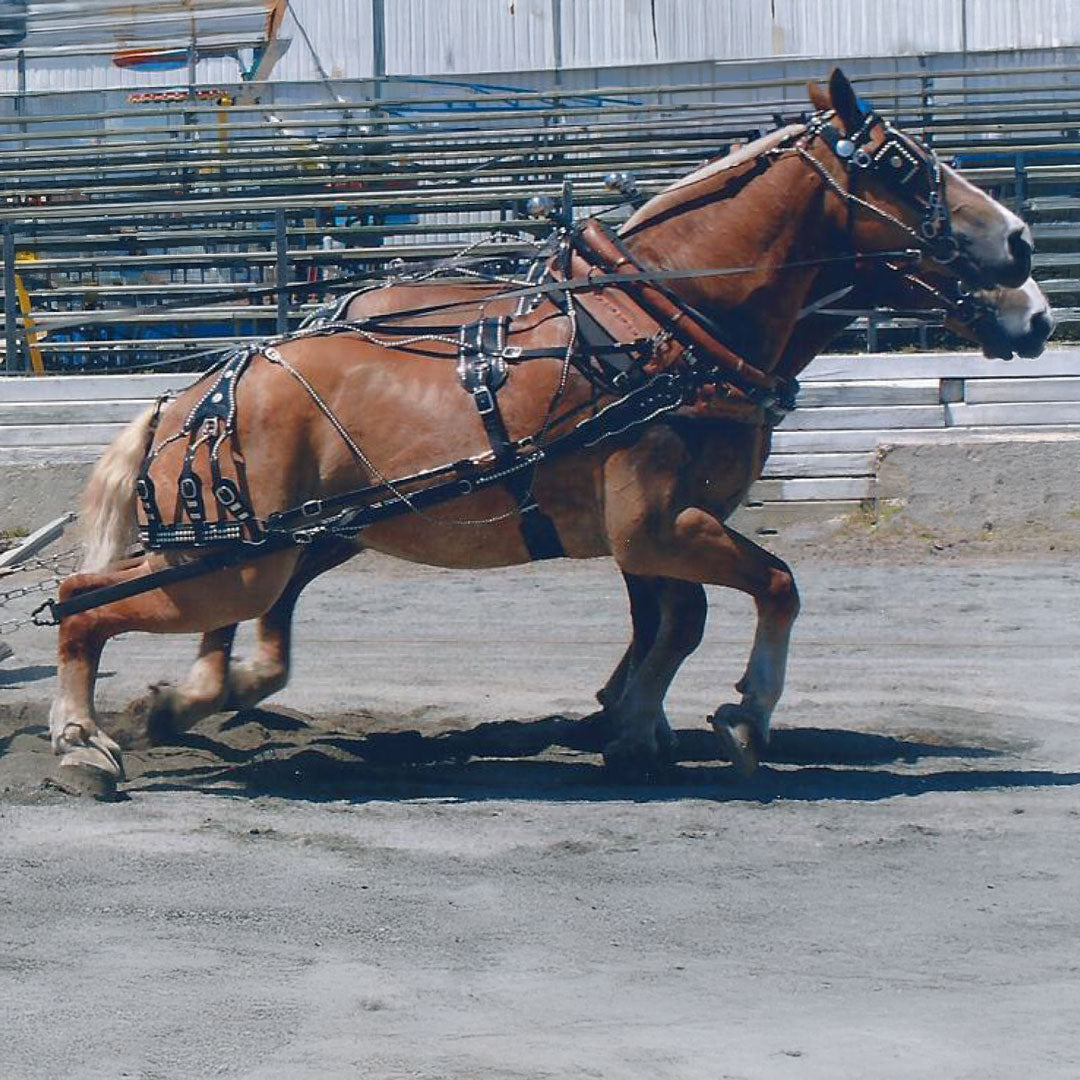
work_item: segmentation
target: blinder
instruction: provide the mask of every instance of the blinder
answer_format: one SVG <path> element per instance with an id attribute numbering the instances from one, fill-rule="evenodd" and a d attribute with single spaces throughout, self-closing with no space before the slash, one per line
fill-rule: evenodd
<path id="1" fill-rule="evenodd" d="M 817 113 L 809 122 L 806 135 L 807 141 L 820 136 L 847 169 L 854 190 L 860 175 L 873 173 L 923 214 L 915 230 L 898 221 L 916 240 L 924 251 L 941 265 L 949 265 L 960 259 L 960 244 L 952 228 L 951 217 L 945 195 L 941 164 L 936 154 L 918 140 L 894 128 L 892 124 L 871 111 L 864 114 L 863 124 L 854 133 L 844 134 L 830 123 L 833 112 Z M 880 126 L 885 136 L 877 147 L 866 148 L 874 129 Z"/>

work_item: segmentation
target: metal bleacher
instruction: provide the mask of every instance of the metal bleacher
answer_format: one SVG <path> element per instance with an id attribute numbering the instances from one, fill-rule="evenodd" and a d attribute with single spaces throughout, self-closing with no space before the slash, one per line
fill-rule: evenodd
<path id="1" fill-rule="evenodd" d="M 55 93 L 0 118 L 5 325 L 0 380 L 0 458 L 8 469 L 91 462 L 128 419 L 166 386 L 183 386 L 220 346 L 287 328 L 329 294 L 456 251 L 497 228 L 528 235 L 545 229 L 524 215 L 524 202 L 535 192 L 558 196 L 569 180 L 579 214 L 611 205 L 603 177 L 611 171 L 633 171 L 646 194 L 657 190 L 707 159 L 807 110 L 802 80 L 532 92 L 393 80 L 337 87 L 339 101 L 302 86 L 258 103 L 245 88 L 196 88 L 135 101 L 115 95 L 95 113 L 80 112 Z M 1080 348 L 1053 349 L 1038 361 L 988 362 L 976 354 L 950 355 L 944 330 L 878 313 L 861 319 L 840 345 L 873 353 L 858 360 L 823 356 L 807 370 L 799 409 L 777 430 L 765 474 L 753 490 L 743 527 L 766 534 L 792 520 L 838 515 L 875 501 L 879 448 L 894 441 L 1076 437 L 1080 429 Z M 1053 300 L 1061 337 L 1072 337 L 1080 321 L 1080 69 L 1027 68 L 864 77 L 855 81 L 860 93 L 1029 219 L 1037 236 L 1036 277 Z M 511 243 L 479 249 L 510 263 L 520 254 Z M 54 378 L 2 378 L 27 373 L 33 364 Z"/>
<path id="2" fill-rule="evenodd" d="M 534 192 L 558 194 L 569 179 L 579 212 L 610 203 L 602 177 L 617 169 L 635 172 L 644 191 L 653 192 L 712 156 L 806 110 L 800 79 L 753 83 L 754 103 L 734 97 L 747 83 L 608 88 L 591 96 L 572 91 L 516 92 L 390 80 L 350 100 L 254 102 L 243 88 L 190 88 L 187 92 L 113 96 L 110 107 L 91 113 L 64 110 L 62 95 L 51 94 L 39 110 L 31 94 L 20 113 L 0 117 L 0 221 L 5 233 L 6 345 L 15 352 L 0 371 L 27 370 L 31 360 L 25 337 L 28 315 L 42 366 L 51 371 L 130 370 L 180 362 L 215 345 L 283 328 L 344 284 L 377 280 L 391 267 L 446 256 L 494 228 L 535 233 L 538 226 L 523 216 L 523 202 Z M 863 94 L 1032 220 L 1039 248 L 1035 271 L 1054 301 L 1066 330 L 1080 319 L 1080 83 L 1057 69 L 1024 68 L 1003 83 L 1001 70 L 867 77 L 857 83 Z M 869 346 L 941 343 L 918 321 L 871 318 L 861 325 Z M 280 279 L 290 283 L 287 304 L 271 295 Z M 17 276 L 26 295 L 16 304 Z"/>

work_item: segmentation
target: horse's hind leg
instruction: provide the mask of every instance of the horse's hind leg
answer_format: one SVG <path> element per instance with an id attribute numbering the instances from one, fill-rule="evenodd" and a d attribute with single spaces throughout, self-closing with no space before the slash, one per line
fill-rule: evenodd
<path id="1" fill-rule="evenodd" d="M 723 752 L 745 776 L 755 769 L 761 752 L 767 743 L 771 716 L 782 692 L 791 630 L 799 609 L 798 593 L 788 565 L 698 508 L 683 510 L 667 529 L 643 535 L 639 531 L 624 544 L 623 568 L 634 573 L 652 572 L 689 581 L 733 587 L 753 596 L 759 618 L 747 668 L 736 688 L 742 695 L 740 703 L 722 706 L 711 719 Z M 627 708 L 622 747 L 649 746 L 653 722 L 645 708 Z M 646 707 L 655 691 L 639 673 Z"/>
<path id="2" fill-rule="evenodd" d="M 134 746 L 165 744 L 176 734 L 188 730 L 202 719 L 215 713 L 250 708 L 285 686 L 288 680 L 292 617 L 300 593 L 313 579 L 361 551 L 358 542 L 330 538 L 302 550 L 299 564 L 278 600 L 256 623 L 256 651 L 249 661 L 235 661 L 231 656 L 236 624 L 204 633 L 196 660 L 182 684 L 159 683 L 150 687 L 147 693 L 128 705 L 126 721 L 131 730 L 130 743 Z"/>
<path id="3" fill-rule="evenodd" d="M 122 757 L 118 746 L 98 725 L 93 702 L 93 692 L 100 656 L 107 641 L 118 634 L 134 630 L 158 633 L 204 632 L 263 614 L 281 593 L 291 573 L 296 556 L 293 552 L 280 552 L 237 569 L 222 571 L 161 589 L 157 589 L 64 618 L 59 629 L 58 658 L 59 689 L 50 713 L 50 732 L 55 752 L 62 755 L 61 766 L 72 769 L 66 775 L 97 793 L 106 793 L 123 774 Z M 145 561 L 135 566 L 110 573 L 73 575 L 60 586 L 61 601 L 86 591 L 142 577 L 157 567 Z"/>
<path id="4" fill-rule="evenodd" d="M 232 710 L 251 708 L 286 685 L 289 677 L 292 625 L 295 608 L 301 593 L 315 578 L 341 564 L 363 549 L 358 541 L 330 537 L 304 550 L 300 564 L 279 598 L 266 614 L 258 621 L 255 653 L 249 660 L 233 663 L 229 671 L 225 708 Z"/>
<path id="5" fill-rule="evenodd" d="M 188 730 L 200 720 L 226 708 L 231 652 L 238 626 L 234 623 L 205 633 L 201 638 L 197 657 L 182 683 L 178 685 L 165 681 L 152 684 L 145 694 L 129 702 L 125 710 L 122 744 L 130 748 L 141 748 L 169 743 L 175 734 Z"/>

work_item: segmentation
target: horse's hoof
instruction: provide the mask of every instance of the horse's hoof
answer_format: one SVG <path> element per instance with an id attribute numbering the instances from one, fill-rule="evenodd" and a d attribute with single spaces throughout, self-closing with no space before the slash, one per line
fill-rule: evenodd
<path id="1" fill-rule="evenodd" d="M 117 789 L 117 776 L 95 765 L 77 759 L 80 752 L 76 750 L 65 756 L 52 781 L 53 786 L 70 795 L 93 798 L 100 801 L 117 801 L 122 798 Z"/>
<path id="2" fill-rule="evenodd" d="M 656 773 L 659 763 L 657 748 L 643 743 L 627 741 L 620 739 L 607 744 L 603 752 L 605 769 L 611 775 L 623 781 L 643 781 Z"/>
<path id="3" fill-rule="evenodd" d="M 744 778 L 750 778 L 758 767 L 763 746 L 758 727 L 739 705 L 727 704 L 717 709 L 709 721 L 716 734 L 721 757 L 730 761 L 735 770 Z"/>

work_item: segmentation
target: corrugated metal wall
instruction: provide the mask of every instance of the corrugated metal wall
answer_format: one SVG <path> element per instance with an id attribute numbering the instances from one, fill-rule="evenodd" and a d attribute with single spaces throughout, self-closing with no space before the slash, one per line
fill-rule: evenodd
<path id="1" fill-rule="evenodd" d="M 699 65 L 703 81 L 711 81 L 720 62 L 724 79 L 800 58 L 876 58 L 1080 46 L 1080 0 L 385 0 L 385 63 L 389 74 L 422 78 L 464 78 L 525 86 L 548 79 L 559 57 L 570 85 L 641 83 L 670 67 L 684 74 Z M 374 0 L 292 0 L 280 33 L 292 43 L 274 71 L 275 82 L 320 80 L 320 65 L 331 79 L 368 79 L 374 72 L 372 20 Z M 187 71 L 143 72 L 119 70 L 102 57 L 28 61 L 28 88 L 39 91 L 184 85 Z M 198 81 L 211 84 L 236 82 L 241 68 L 234 59 L 200 60 Z M 10 53 L 0 64 L 0 94 L 16 90 L 16 67 Z"/>
<path id="2" fill-rule="evenodd" d="M 386 60 L 388 73 L 406 75 L 445 74 L 462 75 L 482 70 L 492 72 L 551 69 L 554 61 L 551 0 L 392 0 L 386 6 Z"/>
<path id="3" fill-rule="evenodd" d="M 550 70 L 556 58 L 554 8 L 561 8 L 561 56 L 564 69 L 581 69 L 794 57 L 847 58 L 1080 46 L 1080 2 L 1076 0 L 385 0 L 387 71 L 396 75 L 433 76 Z M 364 78 L 371 75 L 370 0 L 291 0 L 291 7 L 306 28 L 326 67 L 340 77 Z M 284 80 L 318 77 L 310 52 L 288 16 L 282 32 L 294 42 L 278 68 Z M 361 9 L 367 21 L 357 24 Z"/>
<path id="4" fill-rule="evenodd" d="M 1075 0 L 967 0 L 967 46 L 969 50 L 993 50 L 1005 48 L 1055 48 L 1077 44 L 1080 36 L 1080 4 Z"/>

